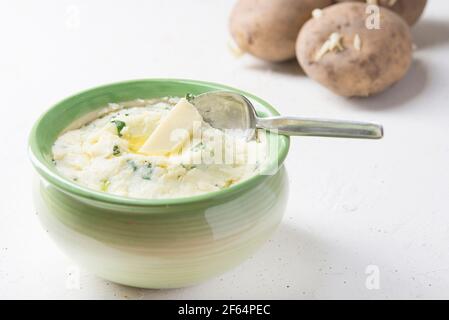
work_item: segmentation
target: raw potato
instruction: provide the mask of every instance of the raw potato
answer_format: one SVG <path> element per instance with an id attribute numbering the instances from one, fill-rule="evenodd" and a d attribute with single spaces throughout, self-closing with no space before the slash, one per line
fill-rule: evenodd
<path id="1" fill-rule="evenodd" d="M 377 4 L 381 6 L 385 7 L 397 13 L 405 19 L 409 25 L 414 25 L 418 20 L 422 14 L 427 4 L 427 0 L 336 0 L 336 2 L 342 2 L 355 1 L 371 3 Z"/>
<path id="2" fill-rule="evenodd" d="M 343 96 L 367 96 L 381 92 L 404 77 L 412 61 L 412 41 L 409 27 L 403 19 L 393 12 L 384 8 L 380 9 L 380 30 L 370 30 L 365 26 L 366 12 L 366 4 L 355 2 L 348 2 L 334 5 L 324 9 L 321 17 L 309 20 L 301 30 L 297 42 L 297 58 L 307 75 L 336 93 Z"/>
<path id="3" fill-rule="evenodd" d="M 332 4 L 333 0 L 239 0 L 234 7 L 230 17 L 230 31 L 236 43 L 240 49 L 264 60 L 278 62 L 294 58 L 295 56 L 295 42 L 299 31 L 303 25 L 311 16 L 312 11 L 317 8 L 323 8 Z"/>

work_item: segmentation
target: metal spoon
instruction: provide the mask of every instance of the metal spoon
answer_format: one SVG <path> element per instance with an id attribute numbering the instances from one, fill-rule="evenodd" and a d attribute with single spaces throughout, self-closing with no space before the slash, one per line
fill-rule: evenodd
<path id="1" fill-rule="evenodd" d="M 291 136 L 312 136 L 369 139 L 381 139 L 383 136 L 383 129 L 381 125 L 372 123 L 348 121 L 306 118 L 300 117 L 286 117 L 282 116 L 262 118 L 257 117 L 255 109 L 251 102 L 244 96 L 236 93 L 224 91 L 214 91 L 198 95 L 189 99 L 192 104 L 197 108 L 205 121 L 209 123 L 212 127 L 220 129 L 238 129 L 245 132 L 248 140 L 252 139 L 256 128 L 271 130 L 277 130 L 278 133 Z"/>

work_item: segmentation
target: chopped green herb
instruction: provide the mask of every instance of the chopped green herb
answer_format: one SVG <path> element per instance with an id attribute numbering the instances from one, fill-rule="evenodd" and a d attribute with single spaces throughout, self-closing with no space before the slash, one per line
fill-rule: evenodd
<path id="1" fill-rule="evenodd" d="M 223 188 L 225 188 L 230 187 L 233 183 L 237 182 L 235 180 L 231 178 L 231 179 L 226 180 L 224 185 Z"/>
<path id="2" fill-rule="evenodd" d="M 100 187 L 101 191 L 106 192 L 107 192 L 110 185 L 111 184 L 109 180 L 107 179 L 105 179 L 101 181 L 101 185 Z"/>
<path id="3" fill-rule="evenodd" d="M 113 155 L 115 156 L 119 156 L 121 153 L 120 149 L 118 145 L 114 145 L 113 150 Z"/>
<path id="4" fill-rule="evenodd" d="M 188 170 L 195 169 L 196 167 L 195 165 L 185 164 L 181 164 L 182 167 L 188 171 Z"/>
<path id="5" fill-rule="evenodd" d="M 147 180 L 151 180 L 153 171 L 152 165 L 153 164 L 149 163 L 145 166 L 147 167 L 141 168 L 143 169 L 142 178 L 142 179 Z"/>
<path id="6" fill-rule="evenodd" d="M 137 171 L 138 167 L 136 163 L 134 163 L 136 162 L 132 160 L 128 160 L 127 162 L 130 166 L 132 168 L 133 172 Z"/>
<path id="7" fill-rule="evenodd" d="M 121 132 L 126 125 L 126 123 L 122 121 L 118 120 L 117 120 L 110 121 L 116 125 L 118 136 L 120 137 L 122 136 Z"/>
<path id="8" fill-rule="evenodd" d="M 195 98 L 195 96 L 191 93 L 187 93 L 185 97 L 185 98 L 188 102 L 192 102 Z"/>

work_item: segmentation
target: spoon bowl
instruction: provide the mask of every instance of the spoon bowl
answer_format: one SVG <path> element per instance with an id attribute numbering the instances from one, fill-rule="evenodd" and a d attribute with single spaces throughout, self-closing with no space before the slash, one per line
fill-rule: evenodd
<path id="1" fill-rule="evenodd" d="M 237 93 L 226 91 L 212 91 L 191 98 L 190 100 L 199 111 L 205 121 L 209 123 L 212 127 L 220 129 L 236 129 L 245 133 L 247 140 L 252 139 L 256 128 L 258 128 L 275 131 L 280 134 L 291 136 L 313 136 L 347 138 L 370 139 L 381 139 L 383 136 L 383 126 L 373 123 L 338 120 L 305 118 L 301 117 L 288 117 L 282 116 L 263 118 L 259 118 L 256 113 L 255 109 L 249 99 Z"/>

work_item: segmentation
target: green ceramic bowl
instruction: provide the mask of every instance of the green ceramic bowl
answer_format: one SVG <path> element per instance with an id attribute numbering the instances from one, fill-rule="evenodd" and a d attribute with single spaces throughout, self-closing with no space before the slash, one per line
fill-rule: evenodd
<path id="1" fill-rule="evenodd" d="M 43 114 L 32 129 L 29 142 L 31 160 L 38 174 L 34 188 L 34 196 L 37 213 L 44 227 L 63 250 L 78 263 L 103 278 L 126 285 L 147 288 L 174 288 L 192 285 L 222 273 L 245 260 L 269 237 L 282 218 L 288 195 L 287 178 L 283 163 L 289 148 L 289 137 L 269 133 L 269 142 L 276 146 L 275 152 L 270 152 L 269 167 L 270 174 L 259 175 L 227 189 L 198 196 L 163 200 L 132 199 L 99 192 L 82 187 L 59 175 L 52 164 L 51 148 L 58 135 L 73 122 L 111 102 L 117 102 L 143 98 L 155 98 L 165 96 L 183 96 L 187 93 L 198 94 L 215 90 L 231 90 L 245 95 L 255 104 L 259 117 L 278 115 L 275 109 L 262 99 L 248 93 L 218 84 L 188 80 L 162 79 L 149 79 L 110 84 L 82 92 L 60 102 Z"/>

